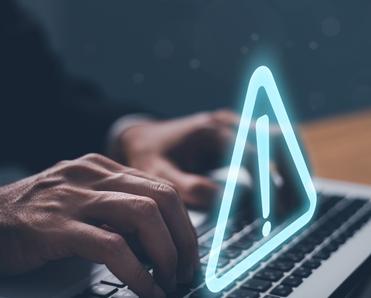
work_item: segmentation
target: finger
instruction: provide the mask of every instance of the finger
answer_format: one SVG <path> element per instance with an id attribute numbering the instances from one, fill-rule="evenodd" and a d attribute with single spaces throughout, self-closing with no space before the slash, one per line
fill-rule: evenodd
<path id="1" fill-rule="evenodd" d="M 219 186 L 211 180 L 205 177 L 198 175 L 183 172 L 170 162 L 170 161 L 162 159 L 155 161 L 158 163 L 156 167 L 158 170 L 158 175 L 163 177 L 176 185 L 179 192 L 180 192 L 181 196 L 185 203 L 192 207 L 200 208 L 204 208 L 209 207 L 215 203 L 215 200 L 219 190 L 220 190 Z"/>
<path id="2" fill-rule="evenodd" d="M 139 177 L 142 177 L 151 180 L 155 181 L 169 184 L 173 187 L 172 183 L 169 181 L 162 178 L 151 175 L 137 169 L 125 166 L 119 163 L 99 154 L 91 153 L 82 157 L 82 159 L 88 160 L 88 161 L 100 166 L 107 170 L 111 171 L 113 173 L 123 173 Z"/>
<path id="3" fill-rule="evenodd" d="M 233 111 L 225 109 L 221 109 L 214 112 L 212 114 L 215 120 L 227 126 L 236 126 L 239 124 L 240 120 L 240 116 L 233 112 Z"/>
<path id="4" fill-rule="evenodd" d="M 207 143 L 208 147 L 216 150 L 225 149 L 227 145 L 232 144 L 235 139 L 236 135 L 236 131 L 229 127 L 224 126 L 219 124 L 212 126 L 206 126 L 199 130 L 194 132 L 195 139 L 201 142 Z"/>
<path id="5" fill-rule="evenodd" d="M 119 176 L 115 175 L 113 179 L 103 181 L 96 190 L 113 191 L 118 192 L 123 191 L 140 196 L 151 197 L 157 202 L 162 216 L 169 230 L 178 252 L 178 281 L 185 282 L 189 282 L 192 278 L 197 256 L 197 243 L 196 238 L 189 220 L 188 215 L 178 194 L 173 187 L 166 183 L 148 179 L 143 177 L 139 177 L 125 174 Z"/>
<path id="6" fill-rule="evenodd" d="M 170 181 L 161 177 L 160 177 L 153 175 L 147 173 L 136 169 L 134 168 L 127 167 L 125 170 L 125 173 L 138 177 L 144 178 L 154 182 L 159 183 L 168 184 L 170 187 L 175 188 L 176 188 L 174 184 Z"/>
<path id="7" fill-rule="evenodd" d="M 85 217 L 95 220 L 108 225 L 121 233 L 135 232 L 146 253 L 153 263 L 155 278 L 165 290 L 170 291 L 175 288 L 176 280 L 177 258 L 178 253 L 168 228 L 164 221 L 158 206 L 155 201 L 151 198 L 117 192 L 98 191 L 100 199 L 96 201 L 85 209 Z"/>
<path id="8" fill-rule="evenodd" d="M 127 285 L 131 289 L 141 297 L 165 297 L 164 293 L 145 269 L 135 256 L 125 241 L 120 235 L 103 230 L 83 223 L 75 222 L 68 232 L 67 239 L 73 254 L 86 258 L 94 262 L 105 264 L 111 272 Z"/>
<path id="9" fill-rule="evenodd" d="M 99 154 L 91 153 L 82 157 L 81 160 L 85 160 L 89 162 L 94 166 L 98 165 L 100 169 L 106 170 L 103 176 L 108 177 L 107 180 L 113 177 L 118 176 L 123 173 L 139 177 L 147 178 L 147 179 L 167 184 L 169 184 L 173 187 L 170 181 L 146 173 L 131 167 L 127 167 L 108 158 Z M 94 169 L 98 169 L 95 166 Z M 118 190 L 122 192 L 122 189 Z"/>
<path id="10" fill-rule="evenodd" d="M 166 179 L 145 173 L 134 168 L 129 168 L 129 171 L 127 173 L 134 175 L 134 176 L 150 180 L 151 181 L 158 185 L 158 183 L 166 184 L 170 187 L 176 190 L 176 186 L 170 181 Z M 194 239 L 196 247 L 198 245 L 197 240 L 197 234 L 188 214 L 188 212 L 184 204 L 180 203 L 179 205 L 183 211 L 191 231 L 192 236 L 188 239 Z M 193 267 L 198 267 L 199 265 L 198 248 L 194 252 L 194 262 L 195 266 Z M 171 224 L 175 221 L 178 222 L 179 217 L 174 214 L 174 212 L 171 212 L 172 217 L 169 221 L 171 227 L 175 225 Z M 173 231 L 170 227 L 171 234 L 175 234 L 182 236 L 184 234 Z M 155 186 L 154 189 L 159 189 L 159 186 Z M 183 245 L 177 245 L 177 247 L 183 247 Z M 142 195 L 147 195 L 143 193 Z M 188 251 L 192 251 L 192 249 Z M 186 266 L 182 267 L 185 268 Z"/>
<path id="11" fill-rule="evenodd" d="M 236 132 L 229 127 L 217 124 L 213 126 L 205 126 L 193 132 L 192 136 L 189 139 L 189 151 L 193 150 L 193 148 L 197 148 L 197 152 L 194 153 L 199 158 L 193 158 L 188 161 L 184 167 L 184 170 L 195 173 L 202 173 L 210 170 L 211 169 L 221 167 L 224 163 L 228 153 L 232 147 L 235 139 Z"/>
<path id="12" fill-rule="evenodd" d="M 231 152 L 236 139 L 236 131 L 229 128 L 223 128 L 219 129 L 220 149 L 220 153 L 225 159 L 228 153 Z"/>
<path id="13" fill-rule="evenodd" d="M 236 115 L 232 112 L 230 112 L 225 110 L 221 110 L 216 112 L 203 112 L 188 116 L 178 119 L 168 121 L 169 123 L 168 127 L 171 127 L 172 130 L 176 131 L 178 136 L 184 136 L 199 130 L 199 129 L 203 129 L 206 127 L 219 127 L 220 125 L 227 126 L 238 124 L 238 119 L 236 123 Z"/>
<path id="14" fill-rule="evenodd" d="M 124 166 L 102 155 L 94 153 L 90 153 L 86 155 L 79 159 L 84 160 L 94 164 L 94 165 L 98 165 L 102 167 L 107 170 L 114 172 L 122 172 L 125 168 Z"/>

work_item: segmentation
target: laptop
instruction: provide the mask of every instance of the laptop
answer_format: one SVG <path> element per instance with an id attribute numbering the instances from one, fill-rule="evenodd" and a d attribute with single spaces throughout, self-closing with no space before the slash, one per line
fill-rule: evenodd
<path id="1" fill-rule="evenodd" d="M 313 178 L 318 195 L 317 211 L 312 221 L 283 244 L 221 291 L 213 294 L 205 284 L 204 276 L 215 228 L 215 221 L 209 213 L 190 211 L 191 219 L 197 230 L 201 268 L 194 281 L 188 285 L 180 285 L 170 297 L 200 297 L 233 298 L 242 297 L 255 298 L 302 297 L 345 297 L 368 268 L 370 262 L 371 248 L 371 187 L 367 186 L 319 178 Z M 12 278 L 0 279 L 0 298 L 7 298 L 81 298 L 104 297 L 110 298 L 129 297 L 138 297 L 127 286 L 110 273 L 104 265 L 96 264 L 77 258 L 73 258 L 51 263 L 36 271 Z M 259 220 L 247 220 L 235 212 L 228 222 L 223 243 L 223 248 L 218 263 L 218 275 L 226 272 L 247 255 L 261 239 Z M 240 180 L 239 184 L 249 183 Z"/>

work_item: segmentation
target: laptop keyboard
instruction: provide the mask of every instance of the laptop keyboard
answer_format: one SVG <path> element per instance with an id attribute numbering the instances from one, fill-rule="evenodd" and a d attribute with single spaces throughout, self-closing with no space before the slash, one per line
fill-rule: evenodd
<path id="1" fill-rule="evenodd" d="M 204 282 L 204 277 L 213 236 L 213 228 L 199 236 L 199 253 L 201 266 L 200 271 L 191 285 L 179 285 L 175 293 L 168 296 L 172 298 L 184 297 L 191 298 L 205 297 L 209 298 L 220 298 L 224 297 L 233 298 L 243 297 L 248 298 L 270 298 L 287 297 L 326 260 L 358 230 L 371 218 L 371 203 L 361 199 L 346 200 L 339 196 L 326 196 L 322 195 L 319 204 L 317 213 L 312 222 L 253 267 L 241 276 L 220 293 L 213 293 L 208 290 Z M 224 239 L 223 248 L 218 263 L 217 274 L 222 274 L 248 255 L 261 238 L 261 231 L 257 222 L 252 223 L 242 220 L 237 220 L 228 223 Z M 111 273 L 98 284 L 93 285 L 82 294 L 76 297 L 82 298 L 93 297 L 108 297 L 112 298 L 131 297 L 138 297 Z"/>

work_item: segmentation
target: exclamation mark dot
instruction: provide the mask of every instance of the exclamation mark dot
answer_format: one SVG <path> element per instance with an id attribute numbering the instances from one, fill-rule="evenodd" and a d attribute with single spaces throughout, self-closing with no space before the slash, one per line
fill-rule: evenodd
<path id="1" fill-rule="evenodd" d="M 258 165 L 260 185 L 262 208 L 262 213 L 263 217 L 266 221 L 265 222 L 262 228 L 262 233 L 264 237 L 268 236 L 271 230 L 271 224 L 269 220 L 266 220 L 269 217 L 270 211 L 270 171 L 269 148 L 269 117 L 266 115 L 262 115 L 264 116 L 259 117 L 256 123 L 257 151 L 258 149 Z"/>
<path id="2" fill-rule="evenodd" d="M 271 230 L 271 225 L 270 221 L 266 221 L 263 226 L 262 231 L 262 233 L 264 237 L 268 236 Z"/>

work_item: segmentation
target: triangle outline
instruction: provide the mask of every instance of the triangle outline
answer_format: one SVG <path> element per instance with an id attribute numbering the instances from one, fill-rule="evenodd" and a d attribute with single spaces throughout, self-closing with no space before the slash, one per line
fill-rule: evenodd
<path id="1" fill-rule="evenodd" d="M 272 73 L 268 67 L 263 65 L 258 67 L 251 76 L 248 86 L 243 107 L 229 169 L 222 199 L 207 266 L 205 279 L 206 285 L 211 292 L 218 292 L 222 290 L 289 238 L 296 232 L 308 223 L 314 214 L 317 202 L 317 195 L 309 171 L 307 167 L 302 153 L 279 92 Z M 233 199 L 235 188 L 247 138 L 253 112 L 256 102 L 258 92 L 260 88 L 264 88 L 274 112 L 286 143 L 309 201 L 309 206 L 308 210 L 294 220 L 281 231 L 251 253 L 221 276 L 217 276 L 216 271 L 222 244 L 231 206 Z"/>

